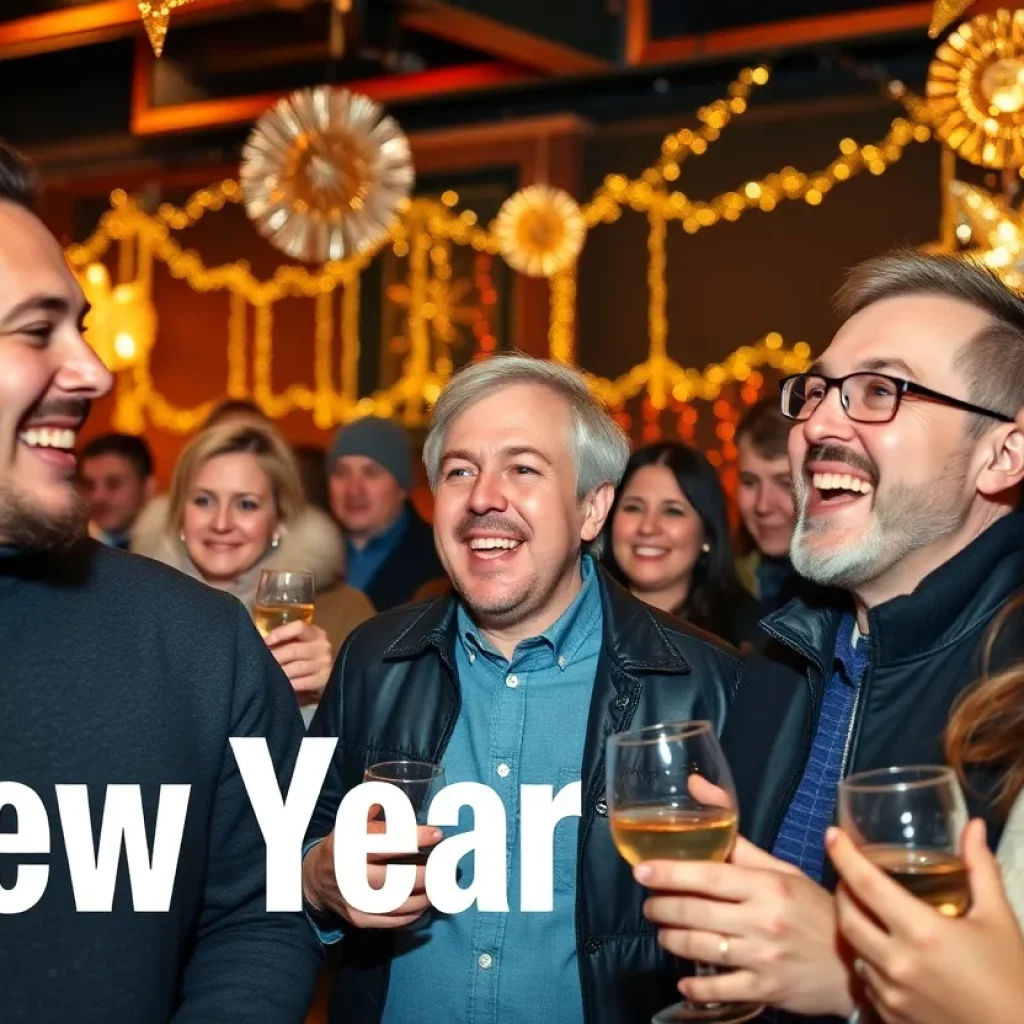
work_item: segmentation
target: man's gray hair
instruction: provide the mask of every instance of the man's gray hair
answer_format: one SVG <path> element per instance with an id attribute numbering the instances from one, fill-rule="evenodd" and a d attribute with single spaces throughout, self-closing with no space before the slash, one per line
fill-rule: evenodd
<path id="1" fill-rule="evenodd" d="M 478 400 L 505 388 L 520 384 L 532 384 L 545 387 L 566 399 L 571 408 L 572 426 L 569 440 L 576 468 L 576 495 L 578 501 L 604 484 L 618 486 L 629 458 L 630 447 L 627 435 L 592 395 L 582 373 L 565 365 L 519 353 L 503 353 L 469 365 L 454 375 L 442 392 L 434 407 L 431 424 L 423 449 L 423 459 L 432 492 L 438 487 L 447 431 L 454 420 Z"/>

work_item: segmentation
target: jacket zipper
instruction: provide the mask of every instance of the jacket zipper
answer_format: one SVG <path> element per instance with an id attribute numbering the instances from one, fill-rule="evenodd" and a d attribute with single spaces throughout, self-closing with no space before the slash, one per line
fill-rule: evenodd
<path id="1" fill-rule="evenodd" d="M 861 705 L 863 692 L 867 681 L 867 672 L 857 688 L 846 739 L 839 774 L 840 779 L 844 779 L 846 775 L 849 755 Z"/>
<path id="2" fill-rule="evenodd" d="M 772 839 L 774 843 L 787 809 L 798 786 L 813 740 L 814 723 L 810 721 L 804 733 L 804 756 L 800 766 L 791 776 L 784 797 L 778 804 L 772 824 Z M 809 662 L 812 668 L 816 668 L 821 675 L 821 667 L 815 665 L 813 658 L 809 656 L 808 652 L 773 628 L 762 623 L 762 628 L 779 642 Z M 812 707 L 815 702 L 814 697 L 814 689 L 808 672 L 804 674 L 812 699 Z"/>
<path id="3" fill-rule="evenodd" d="M 869 661 L 858 686 L 840 768 L 840 780 L 846 778 L 849 758 L 852 747 L 855 731 L 858 725 L 858 719 L 865 692 L 870 678 L 872 662 L 870 656 L 871 632 L 867 636 L 869 647 Z"/>

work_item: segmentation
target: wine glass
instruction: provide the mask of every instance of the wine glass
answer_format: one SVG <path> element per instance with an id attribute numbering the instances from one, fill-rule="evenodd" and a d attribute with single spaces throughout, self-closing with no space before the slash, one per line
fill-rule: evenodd
<path id="1" fill-rule="evenodd" d="M 962 835 L 969 819 L 966 803 L 955 773 L 950 767 L 929 765 L 887 768 L 855 774 L 839 783 L 838 823 L 867 858 L 905 888 L 946 916 L 959 917 L 970 909 L 970 891 L 967 873 L 960 856 Z"/>
<path id="2" fill-rule="evenodd" d="M 384 782 L 401 788 L 412 805 L 417 823 L 421 825 L 427 824 L 427 816 L 432 798 L 445 786 L 445 777 L 442 767 L 431 762 L 411 760 L 397 760 L 373 764 L 364 771 L 363 782 Z M 402 863 L 426 864 L 426 853 L 418 852 L 407 859 L 403 857 Z"/>
<path id="3" fill-rule="evenodd" d="M 738 830 L 738 807 L 730 769 L 712 725 L 709 721 L 691 721 L 652 726 L 609 736 L 606 753 L 606 797 L 612 838 L 621 856 L 632 866 L 653 859 L 725 861 Z M 696 1003 L 685 999 L 655 1014 L 652 1024 L 699 1021 L 711 1024 L 739 1024 L 763 1013 L 764 1005 L 744 1003 Z M 717 973 L 711 965 L 695 964 L 696 974 L 705 976 Z"/>
<path id="4" fill-rule="evenodd" d="M 253 612 L 255 624 L 264 638 L 275 629 L 297 619 L 312 624 L 314 609 L 314 581 L 312 573 L 281 570 L 263 570 L 259 582 Z"/>

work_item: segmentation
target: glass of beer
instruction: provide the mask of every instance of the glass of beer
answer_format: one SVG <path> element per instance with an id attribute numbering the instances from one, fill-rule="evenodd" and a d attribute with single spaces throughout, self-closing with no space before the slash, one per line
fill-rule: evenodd
<path id="1" fill-rule="evenodd" d="M 412 805 L 418 824 L 425 826 L 431 800 L 445 786 L 445 776 L 442 767 L 431 762 L 411 760 L 396 760 L 373 764 L 364 771 L 363 782 L 384 782 L 396 786 L 402 790 Z M 395 861 L 401 863 L 426 864 L 427 854 L 420 852 L 410 856 L 402 855 Z"/>
<path id="2" fill-rule="evenodd" d="M 838 823 L 866 857 L 909 891 L 947 916 L 959 917 L 970 908 L 970 890 L 966 871 L 961 858 L 961 839 L 969 818 L 964 797 L 954 770 L 944 766 L 889 767 L 850 776 L 839 784 Z"/>
<path id="3" fill-rule="evenodd" d="M 314 582 L 312 573 L 278 570 L 262 570 L 253 611 L 253 617 L 258 630 L 264 638 L 275 629 L 292 621 L 299 620 L 309 623 L 313 623 L 314 599 Z"/>
<path id="4" fill-rule="evenodd" d="M 724 861 L 732 848 L 738 829 L 738 807 L 731 771 L 710 721 L 694 721 L 657 725 L 609 736 L 606 751 L 606 797 L 612 838 L 621 856 L 632 866 L 651 860 L 699 860 Z M 739 1024 L 763 1013 L 764 1005 L 743 1003 L 698 1004 L 685 999 L 655 1014 L 651 1024 L 698 1021 L 714 1024 Z M 717 972 L 713 966 L 695 964 L 696 973 L 706 976 Z"/>

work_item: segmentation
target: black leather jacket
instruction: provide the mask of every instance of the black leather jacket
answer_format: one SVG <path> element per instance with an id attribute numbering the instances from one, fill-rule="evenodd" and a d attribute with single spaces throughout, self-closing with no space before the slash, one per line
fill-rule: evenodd
<path id="1" fill-rule="evenodd" d="M 662 950 L 641 910 L 646 894 L 612 844 L 605 805 L 604 746 L 609 733 L 661 722 L 710 718 L 720 731 L 742 667 L 738 654 L 728 646 L 646 606 L 598 569 L 603 611 L 603 643 L 594 683 L 581 773 L 582 794 L 577 861 L 576 919 L 577 949 L 585 1024 L 648 1024 L 653 1013 L 679 998 L 675 984 L 686 969 Z M 308 735 L 340 737 L 306 840 L 323 837 L 332 830 L 340 799 L 361 781 L 365 768 L 376 761 L 402 757 L 440 762 L 459 712 L 460 690 L 456 669 L 456 599 L 450 594 L 425 604 L 391 610 L 358 627 L 342 648 Z M 331 996 L 329 1019 L 334 1024 L 378 1024 L 386 997 L 392 939 L 387 932 L 349 929 L 330 953 L 339 970 Z"/>
<path id="2" fill-rule="evenodd" d="M 1013 513 L 999 520 L 955 557 L 924 579 L 913 593 L 882 604 L 869 613 L 870 662 L 859 692 L 844 752 L 843 775 L 894 765 L 943 763 L 943 733 L 956 700 L 981 676 L 984 647 L 995 616 L 1024 588 L 1024 515 Z M 801 778 L 811 746 L 827 673 L 832 671 L 836 635 L 842 615 L 852 607 L 848 598 L 823 593 L 814 605 L 797 599 L 762 621 L 762 627 L 776 640 L 791 671 L 772 667 L 743 685 L 734 702 L 722 737 L 739 795 L 741 832 L 762 848 L 771 850 L 787 808 Z M 973 773 L 967 795 L 970 813 L 987 818 L 990 845 L 997 844 L 1002 827 L 986 798 L 995 780 L 993 773 Z M 1024 657 L 1024 632 L 1017 618 L 1000 632 L 991 667 L 992 671 Z M 836 879 L 826 856 L 824 885 L 833 888 Z M 811 1023 L 808 1019 L 779 1014 L 765 1019 Z"/>

